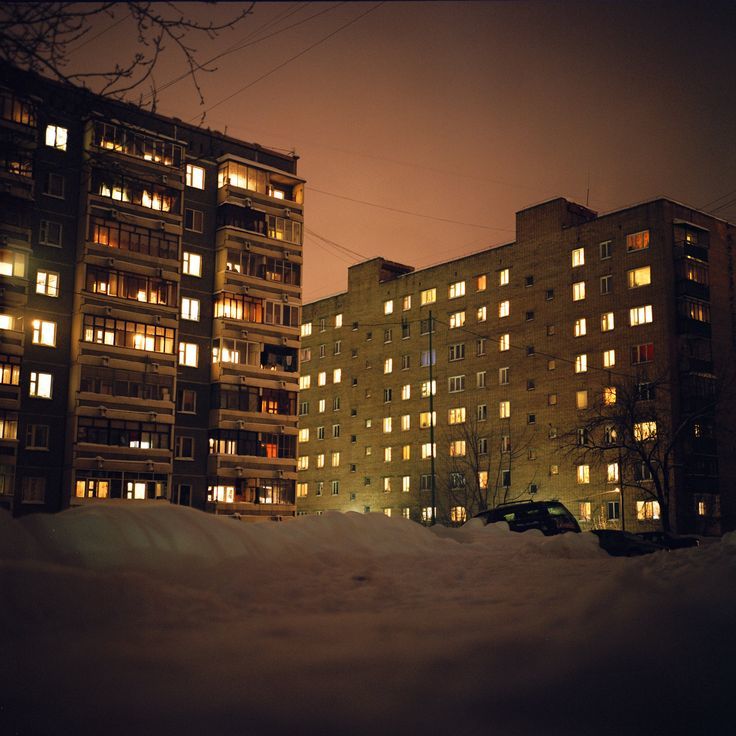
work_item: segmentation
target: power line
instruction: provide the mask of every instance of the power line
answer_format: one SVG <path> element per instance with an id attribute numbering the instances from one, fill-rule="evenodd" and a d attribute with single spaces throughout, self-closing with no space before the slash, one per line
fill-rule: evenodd
<path id="1" fill-rule="evenodd" d="M 456 220 L 429 215 L 378 204 L 373 202 L 358 199 L 321 190 L 309 185 L 309 191 L 368 206 L 393 212 L 447 223 L 467 226 L 503 232 L 514 232 L 506 228 L 502 228 Z"/>
<path id="2" fill-rule="evenodd" d="M 212 110 L 253 86 L 286 66 L 328 40 L 355 23 L 384 4 L 387 0 L 383 0 L 375 5 L 307 47 L 284 61 L 226 97 L 202 111 L 202 117 Z M 190 123 L 197 119 L 196 117 L 189 120 Z"/>
<path id="3" fill-rule="evenodd" d="M 130 11 L 121 17 L 116 21 L 110 24 L 97 33 L 87 38 L 78 45 L 67 52 L 68 54 L 75 53 L 82 48 L 117 26 L 131 16 Z"/>
<path id="4" fill-rule="evenodd" d="M 331 245 L 352 256 L 359 261 L 367 259 L 369 257 L 348 248 L 332 240 L 323 236 L 308 228 L 305 228 L 306 232 L 315 237 Z"/>

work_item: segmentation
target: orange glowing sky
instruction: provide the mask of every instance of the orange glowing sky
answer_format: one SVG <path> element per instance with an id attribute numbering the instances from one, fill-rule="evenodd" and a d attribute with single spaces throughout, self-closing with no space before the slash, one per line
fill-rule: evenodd
<path id="1" fill-rule="evenodd" d="M 532 203 L 560 195 L 585 203 L 602 212 L 663 195 L 708 210 L 736 220 L 736 100 L 733 56 L 736 4 L 728 2 L 560 2 L 381 3 L 259 3 L 246 21 L 211 44 L 200 45 L 202 58 L 249 38 L 253 40 L 291 24 L 296 27 L 220 59 L 217 72 L 201 76 L 207 111 L 205 125 L 236 137 L 300 154 L 299 174 L 307 179 L 304 296 L 306 302 L 345 289 L 348 266 L 360 258 L 329 244 L 329 240 L 365 258 L 380 255 L 421 267 L 514 239 L 514 212 Z M 134 42 L 124 21 L 72 54 L 72 64 L 90 65 Z M 157 112 L 197 122 L 202 111 L 189 81 L 182 81 L 161 92 Z M 214 8 L 184 3 L 181 9 L 201 17 L 229 15 L 236 3 Z M 172 52 L 155 74 L 159 87 L 183 70 Z M 359 19 L 292 61 L 283 63 L 361 15 Z"/>

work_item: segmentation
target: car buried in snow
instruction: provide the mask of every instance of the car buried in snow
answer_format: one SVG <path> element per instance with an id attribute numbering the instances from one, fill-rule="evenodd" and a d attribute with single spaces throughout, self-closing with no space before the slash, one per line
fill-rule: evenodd
<path id="1" fill-rule="evenodd" d="M 580 533 L 578 521 L 560 501 L 523 501 L 504 504 L 480 512 L 474 516 L 480 519 L 486 524 L 501 522 L 507 522 L 511 531 L 522 532 L 532 529 L 538 529 L 546 536 L 550 536 L 570 532 Z"/>

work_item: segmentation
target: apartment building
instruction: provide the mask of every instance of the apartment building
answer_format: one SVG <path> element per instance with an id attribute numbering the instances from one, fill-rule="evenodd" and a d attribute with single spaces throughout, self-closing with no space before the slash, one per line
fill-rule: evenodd
<path id="1" fill-rule="evenodd" d="M 515 499 L 561 499 L 586 527 L 641 529 L 657 525 L 663 512 L 655 484 L 661 474 L 670 486 L 668 515 L 677 530 L 715 533 L 734 526 L 734 461 L 728 429 L 733 429 L 731 392 L 736 311 L 733 269 L 733 225 L 663 198 L 600 216 L 589 209 L 560 198 L 517 212 L 516 241 L 422 270 L 376 257 L 348 269 L 348 291 L 305 305 L 302 325 L 297 500 L 298 513 L 320 513 L 326 510 L 378 511 L 426 522 L 459 523 L 480 508 Z M 674 451 L 644 459 L 623 453 L 619 431 L 649 449 L 676 438 Z M 632 428 L 601 423 L 606 411 L 633 393 Z"/>
<path id="2" fill-rule="evenodd" d="M 19 512 L 115 499 L 164 500 L 216 511 L 266 515 L 294 514 L 295 503 L 298 367 L 304 182 L 296 174 L 297 158 L 11 69 L 4 68 L 0 96 L 0 129 L 4 159 L 0 168 L 0 371 L 0 503 Z"/>

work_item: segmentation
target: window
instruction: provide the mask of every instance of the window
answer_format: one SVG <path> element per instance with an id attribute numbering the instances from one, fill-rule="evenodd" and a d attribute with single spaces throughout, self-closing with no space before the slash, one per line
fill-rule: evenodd
<path id="1" fill-rule="evenodd" d="M 654 347 L 653 343 L 639 344 L 631 347 L 631 361 L 632 365 L 650 362 L 652 362 L 654 358 Z"/>
<path id="2" fill-rule="evenodd" d="M 604 428 L 604 443 L 608 445 L 614 445 L 617 441 L 617 431 L 614 425 L 606 425 Z"/>
<path id="3" fill-rule="evenodd" d="M 510 417 L 510 400 L 504 400 L 499 402 L 499 418 L 505 419 Z"/>
<path id="4" fill-rule="evenodd" d="M 511 445 L 510 436 L 505 434 L 500 436 L 500 453 L 509 453 L 511 450 Z"/>
<path id="5" fill-rule="evenodd" d="M 498 282 L 499 286 L 504 286 L 509 284 L 509 269 L 505 268 L 498 271 Z"/>
<path id="6" fill-rule="evenodd" d="M 421 397 L 424 398 L 430 397 L 430 392 L 432 396 L 436 395 L 437 388 L 436 385 L 436 380 L 433 379 L 430 384 L 430 381 L 426 380 L 421 383 L 421 390 L 420 388 Z"/>
<path id="7" fill-rule="evenodd" d="M 525 276 L 524 284 L 526 288 L 532 287 L 534 284 L 534 276 L 532 275 L 529 275 Z"/>
<path id="8" fill-rule="evenodd" d="M 205 171 L 202 167 L 191 164 L 186 164 L 186 185 L 190 187 L 202 190 L 205 188 Z"/>
<path id="9" fill-rule="evenodd" d="M 533 321 L 535 317 L 535 315 L 534 311 L 530 310 L 525 312 L 525 321 L 530 322 L 528 321 Z"/>
<path id="10" fill-rule="evenodd" d="M 203 212 L 195 209 L 185 208 L 184 227 L 186 230 L 199 233 L 203 233 Z"/>
<path id="11" fill-rule="evenodd" d="M 339 396 L 335 396 L 337 397 L 334 397 L 332 403 L 332 407 L 333 411 L 338 411 L 340 408 L 341 404 L 341 400 Z"/>
<path id="12" fill-rule="evenodd" d="M 334 320 L 334 325 L 336 329 L 338 329 L 342 327 L 343 323 L 343 313 L 339 313 L 335 315 Z"/>
<path id="13" fill-rule="evenodd" d="M 29 397 L 52 399 L 52 392 L 53 376 L 49 373 L 32 371 L 30 374 L 29 387 Z"/>
<path id="14" fill-rule="evenodd" d="M 384 433 L 391 433 L 392 429 L 392 417 L 383 417 L 382 428 Z"/>
<path id="15" fill-rule="evenodd" d="M 585 263 L 585 257 L 584 248 L 580 247 L 572 250 L 571 259 L 571 264 L 573 268 L 583 266 Z"/>
<path id="16" fill-rule="evenodd" d="M 306 337 L 312 335 L 312 321 L 307 323 L 302 323 L 300 327 L 300 337 Z"/>
<path id="17" fill-rule="evenodd" d="M 601 277 L 600 278 L 600 293 L 603 295 L 611 293 L 612 287 L 612 275 L 606 275 Z"/>
<path id="18" fill-rule="evenodd" d="M 392 389 L 390 388 L 384 388 L 384 403 L 390 403 L 392 400 Z"/>
<path id="19" fill-rule="evenodd" d="M 436 363 L 436 352 L 433 348 L 431 355 L 429 350 L 422 351 L 420 355 L 420 367 L 427 367 Z M 464 344 L 462 347 L 464 348 Z"/>
<path id="20" fill-rule="evenodd" d="M 339 495 L 339 488 L 340 482 L 337 480 L 332 480 L 331 483 L 331 494 L 334 495 Z"/>
<path id="21" fill-rule="evenodd" d="M 449 285 L 448 290 L 448 298 L 453 299 L 461 297 L 465 295 L 466 288 L 465 290 L 466 285 L 465 281 L 459 281 Z"/>
<path id="22" fill-rule="evenodd" d="M 626 244 L 627 252 L 630 252 L 645 249 L 649 247 L 649 230 L 644 230 L 626 235 Z"/>
<path id="23" fill-rule="evenodd" d="M 197 394 L 193 389 L 179 389 L 177 393 L 177 411 L 181 413 L 196 414 Z"/>
<path id="24" fill-rule="evenodd" d="M 302 498 L 307 497 L 308 493 L 308 483 L 304 482 L 296 482 L 296 494 L 297 498 Z"/>
<path id="25" fill-rule="evenodd" d="M 643 421 L 634 423 L 633 430 L 634 440 L 639 442 L 651 439 L 655 439 L 657 435 L 657 428 L 656 421 Z"/>
<path id="26" fill-rule="evenodd" d="M 616 361 L 615 349 L 610 349 L 603 352 L 603 368 L 610 368 L 616 365 Z"/>
<path id="27" fill-rule="evenodd" d="M 198 346 L 196 343 L 180 342 L 179 345 L 179 364 L 189 367 L 198 367 Z"/>
<path id="28" fill-rule="evenodd" d="M 5 355 L 0 353 L 0 385 L 19 385 L 20 381 L 20 368 L 21 361 L 20 357 Z"/>
<path id="29" fill-rule="evenodd" d="M 26 449 L 41 450 L 47 450 L 49 447 L 49 426 L 41 424 L 28 424 L 26 431 L 26 439 L 25 443 Z"/>
<path id="30" fill-rule="evenodd" d="M 52 347 L 56 347 L 56 335 L 57 327 L 56 322 L 37 319 L 32 321 L 32 343 L 38 345 Z"/>
<path id="31" fill-rule="evenodd" d="M 190 460 L 194 459 L 194 438 L 191 436 L 177 436 L 175 440 L 175 459 L 183 459 Z"/>
<path id="32" fill-rule="evenodd" d="M 546 301 L 550 301 L 554 299 L 554 289 L 547 289 L 545 292 L 545 299 Z"/>
<path id="33" fill-rule="evenodd" d="M 585 281 L 573 283 L 572 288 L 572 297 L 573 301 L 581 301 L 585 299 Z"/>
<path id="34" fill-rule="evenodd" d="M 310 432 L 309 428 L 300 428 L 298 434 L 298 441 L 301 443 L 305 443 L 309 441 Z M 325 428 L 320 428 L 323 429 Z"/>
<path id="35" fill-rule="evenodd" d="M 482 356 L 486 355 L 486 348 L 487 342 L 486 338 L 478 338 L 476 341 L 476 356 Z"/>
<path id="36" fill-rule="evenodd" d="M 485 291 L 487 288 L 487 276 L 484 274 L 476 276 L 476 291 Z"/>
<path id="37" fill-rule="evenodd" d="M 476 373 L 476 388 L 482 389 L 486 387 L 486 383 L 487 373 L 486 371 L 480 371 Z"/>
<path id="38" fill-rule="evenodd" d="M 501 485 L 506 488 L 509 488 L 511 485 L 511 470 L 503 470 L 501 474 Z"/>
<path id="39" fill-rule="evenodd" d="M 588 501 L 579 502 L 579 507 L 578 520 L 590 522 L 592 519 L 592 503 Z"/>
<path id="40" fill-rule="evenodd" d="M 419 424 L 420 428 L 429 428 L 432 426 L 436 426 L 436 412 L 425 411 L 420 413 L 419 420 Z"/>
<path id="41" fill-rule="evenodd" d="M 619 465 L 617 462 L 607 463 L 606 483 L 618 483 L 619 479 Z"/>
<path id="42" fill-rule="evenodd" d="M 636 392 L 636 401 L 646 401 L 653 400 L 655 396 L 655 386 L 652 382 L 637 383 Z"/>
<path id="43" fill-rule="evenodd" d="M 201 300 L 189 297 L 182 297 L 181 306 L 181 318 L 185 320 L 195 321 L 199 321 L 200 315 L 200 301 Z"/>
<path id="44" fill-rule="evenodd" d="M 466 411 L 464 407 L 457 407 L 448 409 L 448 424 L 452 425 L 455 424 L 461 424 L 465 423 L 466 415 Z"/>
<path id="45" fill-rule="evenodd" d="M 585 389 L 576 391 L 576 408 L 579 410 L 583 410 L 588 408 L 588 391 Z"/>
<path id="46" fill-rule="evenodd" d="M 299 381 L 299 388 L 303 390 L 311 388 L 311 377 L 309 374 L 300 376 Z"/>
<path id="47" fill-rule="evenodd" d="M 323 426 L 318 426 L 317 429 L 317 439 L 320 440 L 324 440 L 325 438 L 325 427 Z M 309 435 L 307 428 L 307 440 Z"/>
<path id="48" fill-rule="evenodd" d="M 411 304 L 412 300 L 411 295 L 407 295 L 402 298 L 402 311 L 409 311 L 411 308 Z"/>
<path id="49" fill-rule="evenodd" d="M 307 401 L 302 401 L 299 405 L 299 414 L 300 416 L 304 416 L 309 414 L 309 402 Z"/>
<path id="50" fill-rule="evenodd" d="M 551 393 L 547 395 L 547 405 L 552 406 L 558 405 L 557 404 L 558 398 L 556 393 Z"/>
<path id="51" fill-rule="evenodd" d="M 487 420 L 488 414 L 488 408 L 486 404 L 479 404 L 476 408 L 476 419 L 479 421 L 483 421 Z"/>
<path id="52" fill-rule="evenodd" d="M 51 197 L 64 199 L 65 181 L 63 176 L 54 172 L 49 172 L 46 176 L 44 187 L 44 194 Z"/>
<path id="53" fill-rule="evenodd" d="M 527 379 L 527 386 L 526 384 L 527 391 L 530 391 L 535 390 L 536 386 L 535 380 L 531 379 Z"/>
<path id="54" fill-rule="evenodd" d="M 601 332 L 613 331 L 615 323 L 614 316 L 614 312 L 608 312 L 601 314 Z"/>
<path id="55" fill-rule="evenodd" d="M 298 456 L 297 461 L 297 470 L 307 470 L 309 466 L 309 456 Z"/>
<path id="56" fill-rule="evenodd" d="M 317 380 L 318 386 L 325 386 L 326 384 L 326 371 L 322 371 L 318 373 Z"/>
<path id="57" fill-rule="evenodd" d="M 393 313 L 394 308 L 394 304 L 392 299 L 388 300 L 385 300 L 383 304 L 383 309 L 384 315 L 389 315 Z"/>
<path id="58" fill-rule="evenodd" d="M 338 451 L 334 451 L 332 452 L 331 453 L 331 467 L 335 468 L 340 466 L 340 452 Z"/>
<path id="59" fill-rule="evenodd" d="M 22 503 L 43 504 L 45 501 L 45 485 L 46 481 L 45 477 L 35 477 L 25 476 L 22 482 Z"/>
<path id="60" fill-rule="evenodd" d="M 389 328 L 384 330 L 384 343 L 388 343 L 392 342 L 392 329 Z"/>
<path id="61" fill-rule="evenodd" d="M 600 243 L 599 246 L 599 252 L 600 260 L 606 260 L 612 258 L 612 241 L 608 240 Z"/>
<path id="62" fill-rule="evenodd" d="M 579 354 L 575 356 L 575 373 L 582 373 L 587 372 L 587 354 Z"/>
<path id="63" fill-rule="evenodd" d="M 325 455 L 324 453 L 320 453 L 316 455 L 316 467 L 320 469 L 324 467 L 325 465 Z"/>
<path id="64" fill-rule="evenodd" d="M 586 318 L 580 318 L 575 320 L 574 327 L 574 337 L 580 337 L 586 335 L 587 329 L 587 325 Z"/>
<path id="65" fill-rule="evenodd" d="M 406 493 L 410 492 L 410 476 L 402 476 L 402 492 Z"/>
<path id="66" fill-rule="evenodd" d="M 478 454 L 483 455 L 488 454 L 488 438 L 484 437 L 478 439 Z"/>
<path id="67" fill-rule="evenodd" d="M 648 266 L 627 270 L 627 279 L 628 287 L 631 289 L 642 287 L 651 284 L 651 268 Z"/>
<path id="68" fill-rule="evenodd" d="M 455 440 L 450 442 L 449 451 L 450 457 L 464 457 L 466 454 L 466 440 Z"/>
<path id="69" fill-rule="evenodd" d="M 649 500 L 651 501 L 637 501 L 636 504 L 637 520 L 641 521 L 660 520 L 660 505 L 658 501 Z"/>
<path id="70" fill-rule="evenodd" d="M 558 475 L 559 473 L 559 466 L 556 464 L 551 464 L 549 467 L 549 475 Z"/>
<path id="71" fill-rule="evenodd" d="M 436 288 L 429 288 L 431 289 L 422 290 L 420 293 L 420 302 L 421 306 L 431 304 L 436 302 Z"/>
<path id="72" fill-rule="evenodd" d="M 507 299 L 498 303 L 498 317 L 503 318 L 508 317 L 510 313 L 510 303 Z"/>
<path id="73" fill-rule="evenodd" d="M 411 459 L 411 445 L 407 444 L 406 444 L 402 446 L 402 460 L 407 461 Z"/>
<path id="74" fill-rule="evenodd" d="M 410 430 L 411 426 L 411 417 L 409 414 L 401 415 L 401 430 L 406 431 Z"/>
<path id="75" fill-rule="evenodd" d="M 510 367 L 502 367 L 498 369 L 498 381 L 499 385 L 507 385 L 509 382 L 509 375 Z"/>
<path id="76" fill-rule="evenodd" d="M 201 277 L 202 273 L 202 256 L 188 251 L 183 251 L 183 268 L 182 270 L 184 274 L 196 277 Z"/>
<path id="77" fill-rule="evenodd" d="M 461 311 L 450 314 L 449 323 L 449 328 L 452 329 L 463 327 L 465 323 L 465 311 Z"/>
<path id="78" fill-rule="evenodd" d="M 449 346 L 449 361 L 454 361 L 463 360 L 465 357 L 465 343 L 460 343 L 458 344 L 454 344 Z"/>
<path id="79" fill-rule="evenodd" d="M 578 484 L 590 484 L 590 466 L 587 464 L 581 464 L 576 467 L 576 480 Z"/>
<path id="80" fill-rule="evenodd" d="M 615 386 L 608 386 L 603 388 L 603 404 L 606 406 L 611 406 L 616 404 L 617 398 L 617 390 Z"/>
<path id="81" fill-rule="evenodd" d="M 62 246 L 62 224 L 55 222 L 41 219 L 39 227 L 39 243 L 45 245 L 60 247 Z"/>
<path id="82" fill-rule="evenodd" d="M 342 372 L 340 368 L 337 368 L 333 369 L 333 384 L 337 384 L 341 382 L 341 374 Z"/>
<path id="83" fill-rule="evenodd" d="M 388 358 L 384 360 L 384 365 L 383 370 L 384 374 L 388 374 L 392 373 L 393 367 L 392 368 L 393 365 L 392 358 Z"/>
<path id="84" fill-rule="evenodd" d="M 423 443 L 421 447 L 421 455 L 422 459 L 427 459 L 431 457 L 436 457 L 436 443 L 431 443 Z"/>
<path id="85" fill-rule="evenodd" d="M 45 145 L 60 150 L 67 151 L 68 129 L 57 125 L 46 125 L 45 138 Z"/>
<path id="86" fill-rule="evenodd" d="M 711 322 L 710 305 L 706 302 L 686 297 L 678 300 L 678 313 L 685 318 L 701 322 L 706 324 Z"/>
<path id="87" fill-rule="evenodd" d="M 652 305 L 645 305 L 643 306 L 631 308 L 629 312 L 630 320 L 630 326 L 637 326 L 642 324 L 651 323 L 653 320 L 653 316 Z"/>
<path id="88" fill-rule="evenodd" d="M 401 391 L 401 398 L 402 400 L 406 400 L 410 399 L 411 395 L 411 386 L 410 384 L 406 384 L 402 386 Z"/>
<path id="89" fill-rule="evenodd" d="M 617 500 L 610 500 L 606 502 L 606 517 L 608 521 L 614 521 L 620 519 L 620 502 Z"/>
<path id="90" fill-rule="evenodd" d="M 506 334 L 502 334 L 499 338 L 499 351 L 501 352 L 509 350 L 510 344 L 510 336 L 507 332 Z"/>
<path id="91" fill-rule="evenodd" d="M 459 375 L 457 376 L 452 376 L 448 377 L 448 392 L 452 393 L 464 391 L 465 387 L 465 375 Z"/>
<path id="92" fill-rule="evenodd" d="M 652 480 L 652 472 L 650 467 L 646 462 L 642 462 L 634 465 L 634 476 L 635 480 L 640 481 L 648 481 Z"/>

